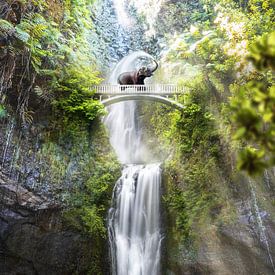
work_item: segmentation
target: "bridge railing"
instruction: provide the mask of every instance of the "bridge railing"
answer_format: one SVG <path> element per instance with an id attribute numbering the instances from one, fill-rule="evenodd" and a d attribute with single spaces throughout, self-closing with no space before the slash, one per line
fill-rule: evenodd
<path id="1" fill-rule="evenodd" d="M 100 95 L 105 95 L 126 94 L 148 94 L 167 95 L 173 95 L 180 94 L 184 93 L 184 88 L 177 85 L 171 84 L 158 84 L 136 85 L 112 85 L 107 84 L 105 85 L 94 86 L 93 89 L 95 89 L 95 94 Z"/>

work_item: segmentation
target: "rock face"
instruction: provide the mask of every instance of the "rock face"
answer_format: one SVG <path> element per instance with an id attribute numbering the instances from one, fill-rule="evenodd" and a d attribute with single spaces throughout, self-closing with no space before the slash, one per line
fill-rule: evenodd
<path id="1" fill-rule="evenodd" d="M 226 228 L 219 232 L 214 227 L 208 234 L 204 235 L 201 241 L 197 257 L 195 261 L 187 262 L 182 261 L 185 257 L 184 253 L 177 258 L 176 262 L 172 263 L 168 270 L 167 274 L 179 275 L 184 274 L 188 275 L 199 274 L 204 275 L 208 274 L 215 275 L 252 274 L 274 274 L 267 252 L 264 247 L 255 240 L 245 228 L 236 227 L 234 228 Z M 272 245 L 274 246 L 274 241 Z"/>
<path id="2" fill-rule="evenodd" d="M 202 244 L 198 256 L 198 265 L 201 270 L 201 274 L 222 274 L 226 275 L 235 274 L 274 274 L 265 248 L 254 238 L 246 227 L 236 226 L 226 227 L 218 231 L 214 227 L 212 232 L 210 232 L 204 237 L 207 237 Z"/>
<path id="3" fill-rule="evenodd" d="M 49 201 L 45 198 L 34 194 L 10 181 L 0 173 L 0 275 L 25 274 L 29 275 L 36 274 L 89 274 L 94 255 L 94 245 L 93 241 L 82 236 L 78 233 L 66 228 L 61 221 L 61 207 L 58 205 Z M 102 263 L 103 273 L 108 275 L 108 271 L 103 269 L 106 265 Z"/>
<path id="4" fill-rule="evenodd" d="M 247 213 L 251 213 L 247 206 L 243 205 L 236 205 L 239 211 L 237 220 L 233 224 L 229 224 L 218 226 L 212 225 L 207 228 L 204 233 L 200 235 L 196 253 L 190 256 L 190 251 L 183 250 L 177 251 L 173 255 L 169 255 L 167 274 L 172 275 L 179 275 L 183 274 L 190 275 L 198 274 L 205 275 L 209 274 L 213 275 L 254 274 L 261 274 L 270 275 L 274 274 L 274 266 L 275 254 L 274 250 L 275 244 L 275 225 L 268 215 L 262 217 L 264 224 L 264 232 L 260 232 L 255 223 L 252 216 Z"/>

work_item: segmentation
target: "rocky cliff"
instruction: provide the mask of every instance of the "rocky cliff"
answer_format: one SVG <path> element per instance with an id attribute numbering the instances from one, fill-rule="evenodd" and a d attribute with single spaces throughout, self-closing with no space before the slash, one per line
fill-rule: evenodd
<path id="1" fill-rule="evenodd" d="M 62 206 L 55 203 L 45 197 L 36 195 L 20 185 L 20 183 L 12 181 L 0 173 L 0 196 L 1 200 L 0 213 L 0 252 L 1 256 L 0 265 L 0 274 L 29 274 L 96 274 L 97 272 L 108 273 L 108 267 L 106 255 L 101 255 L 98 246 L 93 239 L 73 230 L 65 224 L 62 215 Z M 94 268 L 98 264 L 102 269 L 99 271 Z"/>

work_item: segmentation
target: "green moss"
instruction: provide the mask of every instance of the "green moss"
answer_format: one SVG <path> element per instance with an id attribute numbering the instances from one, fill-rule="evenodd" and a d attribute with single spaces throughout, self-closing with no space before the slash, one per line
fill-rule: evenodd
<path id="1" fill-rule="evenodd" d="M 70 207 L 65 213 L 65 217 L 76 229 L 80 229 L 89 234 L 94 238 L 107 238 L 105 219 L 107 215 L 107 211 L 111 205 L 111 201 L 113 186 L 120 174 L 120 167 L 114 159 L 108 159 L 109 155 L 105 156 L 95 156 L 93 168 L 90 172 L 83 185 L 74 188 L 68 199 Z"/>
<path id="2" fill-rule="evenodd" d="M 41 159 L 45 165 L 41 176 L 57 189 L 63 189 L 59 196 L 67 206 L 64 216 L 71 225 L 78 230 L 83 231 L 94 237 L 106 237 L 105 221 L 106 211 L 110 207 L 113 187 L 120 174 L 120 167 L 112 150 L 109 144 L 108 137 L 103 126 L 99 120 L 91 124 L 79 119 L 72 120 L 66 117 L 60 120 L 58 125 L 54 120 L 54 130 L 50 131 L 48 137 L 39 153 Z"/>

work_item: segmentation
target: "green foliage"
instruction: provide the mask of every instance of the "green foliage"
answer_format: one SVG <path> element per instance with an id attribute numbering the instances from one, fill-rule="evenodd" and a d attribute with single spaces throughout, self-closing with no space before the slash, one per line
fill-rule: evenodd
<path id="1" fill-rule="evenodd" d="M 260 71 L 268 69 L 271 69 L 275 71 L 275 32 L 273 32 L 268 35 L 266 34 L 261 38 L 256 41 L 250 48 L 250 54 L 247 60 L 251 60 L 256 68 Z"/>
<path id="2" fill-rule="evenodd" d="M 239 156 L 239 168 L 246 171 L 252 175 L 262 172 L 266 167 L 275 165 L 274 155 L 275 151 L 275 86 L 272 77 L 272 69 L 274 72 L 275 50 L 275 34 L 274 32 L 269 35 L 264 35 L 260 40 L 258 39 L 255 43 L 251 45 L 249 59 L 261 73 L 260 79 L 250 81 L 245 85 L 237 90 L 231 100 L 231 108 L 234 113 L 233 120 L 237 128 L 235 138 L 241 141 L 245 141 L 248 147 L 243 149 Z"/>
<path id="3" fill-rule="evenodd" d="M 72 198 L 72 202 L 75 209 L 68 213 L 73 215 L 73 219 L 78 220 L 77 224 L 77 228 L 84 228 L 86 232 L 87 232 L 93 236 L 98 236 L 103 238 L 107 238 L 106 231 L 106 226 L 104 221 L 106 216 L 107 211 L 110 205 L 110 200 L 112 192 L 113 185 L 116 180 L 118 176 L 118 170 L 115 170 L 118 168 L 113 161 L 113 168 L 108 167 L 103 164 L 101 173 L 105 173 L 98 178 L 91 176 L 85 183 L 85 193 L 81 189 L 75 193 Z M 116 172 L 115 174 L 112 174 L 111 171 Z M 99 171 L 96 171 L 97 176 Z"/>
<path id="4" fill-rule="evenodd" d="M 99 102 L 92 99 L 93 93 L 92 86 L 98 83 L 100 79 L 98 78 L 96 73 L 90 68 L 81 66 L 82 67 L 70 67 L 66 68 L 63 74 L 63 77 L 58 81 L 56 89 L 58 92 L 58 97 L 54 104 L 55 108 L 64 110 L 66 114 L 73 115 L 78 115 L 88 120 L 94 120 L 97 116 L 105 114 L 103 105 Z"/>
<path id="5" fill-rule="evenodd" d="M 204 221 L 208 216 L 211 209 L 216 207 L 219 204 L 215 188 L 216 179 L 213 173 L 215 173 L 215 163 L 211 160 L 207 160 L 205 163 L 197 159 L 197 163 L 192 162 L 192 166 L 187 164 L 183 164 L 185 172 L 184 174 L 180 174 L 181 180 L 177 185 L 171 181 L 169 191 L 165 197 L 165 202 L 169 210 L 175 215 L 177 238 L 187 244 L 195 238 L 194 227 L 199 223 Z M 173 166 L 168 164 L 167 168 L 169 173 L 179 173 Z"/>
<path id="6" fill-rule="evenodd" d="M 100 215 L 100 213 L 99 215 L 100 210 L 97 205 L 92 207 L 83 207 L 80 216 L 85 227 L 90 234 L 95 236 L 96 235 L 103 236 L 101 237 L 106 237 L 106 229 L 104 221 Z"/>
<path id="7" fill-rule="evenodd" d="M 236 149 L 244 152 L 240 154 L 238 167 L 246 170 L 250 175 L 262 171 L 266 167 L 274 165 L 274 115 L 275 111 L 274 104 L 274 79 L 275 49 L 274 20 L 275 16 L 274 1 L 268 0 L 253 0 L 246 3 L 229 0 L 219 0 L 215 4 L 207 0 L 201 2 L 204 6 L 204 10 L 213 11 L 211 21 L 194 23 L 190 30 L 173 38 L 170 50 L 164 62 L 176 62 L 182 66 L 192 65 L 199 69 L 202 76 L 200 83 L 202 89 L 207 89 L 217 102 L 222 103 L 223 107 L 219 104 L 215 115 L 219 117 L 219 128 L 223 128 L 223 135 Z M 186 150 L 191 152 L 193 144 L 187 132 L 189 144 L 185 141 Z M 257 157 L 252 157 L 250 150 L 246 146 L 260 152 Z M 189 85 L 190 80 L 186 76 L 183 85 Z M 259 165 L 259 169 L 251 163 L 254 159 Z M 258 71 L 252 68 L 251 62 L 255 67 Z M 257 160 L 261 156 L 260 164 Z M 239 140 L 238 144 L 233 140 Z"/>
<path id="8" fill-rule="evenodd" d="M 39 72 L 40 68 L 42 65 L 42 60 L 47 57 L 50 52 L 43 48 L 42 40 L 47 36 L 47 29 L 49 25 L 46 20 L 42 15 L 38 14 L 30 14 L 28 18 L 23 19 L 20 24 L 16 26 L 17 36 L 24 44 L 25 42 L 24 46 L 28 48 L 30 52 L 31 63 L 35 71 Z"/>
<path id="9" fill-rule="evenodd" d="M 103 108 L 99 102 L 93 99 L 92 87 L 100 82 L 99 73 L 96 68 L 96 59 L 92 52 L 88 39 L 88 34 L 92 29 L 93 22 L 91 18 L 92 6 L 92 1 L 81 1 L 65 1 L 63 4 L 39 1 L 33 1 L 32 3 L 22 2 L 22 9 L 21 20 L 15 24 L 1 18 L 0 25 L 0 36 L 7 40 L 7 45 L 0 49 L 2 52 L 6 47 L 12 55 L 6 57 L 8 58 L 13 57 L 18 74 L 22 79 L 11 81 L 18 76 L 13 74 L 16 70 L 8 71 L 9 75 L 2 77 L 13 83 L 20 81 L 21 84 L 12 88 L 17 91 L 17 95 L 24 94 L 26 98 L 19 101 L 21 106 L 16 107 L 20 110 L 20 115 L 23 122 L 31 122 L 30 115 L 34 112 L 29 110 L 28 102 L 29 93 L 39 97 L 39 101 L 45 101 L 46 104 L 54 103 L 55 108 L 67 114 L 72 114 L 90 121 L 103 114 Z M 22 59 L 22 64 L 16 61 Z M 22 90 L 27 91 L 27 93 L 20 91 Z M 64 87 L 64 91 L 60 90 Z"/>
<path id="10" fill-rule="evenodd" d="M 65 218 L 76 228 L 80 230 L 84 229 L 88 233 L 95 237 L 107 238 L 106 231 L 105 221 L 106 214 L 111 202 L 110 202 L 113 186 L 119 175 L 119 165 L 113 161 L 109 161 L 105 158 L 101 160 L 96 159 L 97 165 L 94 166 L 91 176 L 88 177 L 83 186 L 76 188 L 71 197 L 70 198 L 70 203 L 73 208 L 66 213 L 65 214 Z"/>
<path id="11" fill-rule="evenodd" d="M 155 109 L 155 113 L 150 115 L 153 129 L 155 134 L 164 146 L 169 158 L 165 160 L 164 173 L 164 179 L 166 190 L 164 198 L 164 202 L 170 218 L 173 222 L 169 226 L 168 230 L 173 233 L 174 245 L 181 244 L 189 251 L 194 250 L 196 241 L 199 236 L 195 233 L 205 229 L 202 228 L 213 212 L 217 212 L 216 217 L 223 206 L 222 200 L 223 194 L 218 196 L 218 186 L 223 185 L 223 181 L 220 177 L 219 168 L 220 164 L 223 160 L 222 151 L 220 144 L 220 137 L 215 125 L 216 121 L 214 116 L 208 109 L 210 97 L 209 96 L 210 92 L 200 76 L 188 82 L 188 90 L 179 100 L 186 106 L 182 112 L 168 110 L 162 106 Z M 149 107 L 145 112 L 152 112 L 152 108 Z"/>
<path id="12" fill-rule="evenodd" d="M 194 1 L 190 2 L 182 1 L 177 1 L 173 2 L 170 2 L 163 6 L 161 15 L 158 19 L 158 21 L 155 27 L 160 34 L 166 35 L 171 33 L 171 30 L 180 32 L 184 31 L 189 28 L 191 24 L 208 21 L 207 20 L 210 18 L 212 10 L 210 11 L 205 10 L 201 1 Z"/>
<path id="13" fill-rule="evenodd" d="M 0 119 L 4 118 L 6 115 L 6 111 L 3 105 L 0 104 Z"/>
<path id="14" fill-rule="evenodd" d="M 160 122 L 157 120 L 165 120 L 169 119 L 169 122 L 165 121 L 161 122 L 161 124 L 170 125 L 163 133 L 163 130 L 159 133 L 165 141 L 175 145 L 175 150 L 173 151 L 178 153 L 180 160 L 187 159 L 198 150 L 205 151 L 205 154 L 210 157 L 213 156 L 218 157 L 218 149 L 216 145 L 219 143 L 219 138 L 217 130 L 215 128 L 215 120 L 213 115 L 207 110 L 206 105 L 207 100 L 210 91 L 204 90 L 200 77 L 189 82 L 189 92 L 186 92 L 182 99 L 185 108 L 183 109 L 182 113 L 176 112 L 171 113 L 168 117 L 160 113 L 157 118 L 152 120 L 153 125 Z"/>
<path id="15" fill-rule="evenodd" d="M 108 136 L 105 131 L 105 127 L 99 121 L 89 122 L 87 120 L 65 117 L 67 118 L 60 118 L 54 121 L 52 127 L 53 129 L 44 136 L 45 141 L 37 156 L 43 164 L 40 171 L 41 182 L 50 184 L 56 199 L 64 204 L 64 218 L 67 225 L 85 235 L 97 241 L 107 238 L 105 220 L 111 202 L 113 186 L 120 175 L 120 166 L 109 144 Z"/>
<path id="16" fill-rule="evenodd" d="M 65 167 L 70 167 L 71 163 L 70 159 L 77 160 L 77 166 L 68 175 L 68 168 L 63 175 L 63 180 L 69 179 L 73 184 L 72 188 L 64 199 L 69 208 L 64 212 L 64 216 L 68 223 L 76 229 L 87 234 L 96 239 L 107 238 L 105 220 L 111 201 L 113 186 L 120 174 L 120 167 L 108 143 L 108 138 L 102 125 L 98 127 L 93 126 L 89 134 L 85 120 L 75 121 L 68 119 L 68 121 L 63 125 L 67 127 L 62 131 L 62 139 L 65 143 L 58 146 L 70 146 L 66 150 L 63 148 L 62 152 L 69 150 L 70 156 L 66 154 L 59 156 L 59 162 L 64 164 Z M 57 177 L 53 175 L 53 181 Z"/>
<path id="17" fill-rule="evenodd" d="M 274 73 L 269 69 L 274 66 L 273 49 L 274 37 L 268 33 L 274 29 L 274 19 L 275 11 L 270 0 L 243 1 L 222 0 L 216 1 L 200 0 L 207 15 L 201 22 L 193 22 L 191 27 L 171 36 L 170 47 L 162 60 L 165 65 L 164 71 L 165 81 L 169 82 L 175 79 L 189 91 L 179 99 L 184 103 L 185 109 L 182 113 L 171 112 L 159 108 L 152 116 L 154 131 L 165 146 L 168 158 L 165 168 L 166 181 L 168 185 L 165 200 L 172 222 L 169 229 L 174 237 L 189 244 L 188 240 L 196 239 L 195 232 L 201 232 L 208 223 L 218 223 L 226 217 L 222 215 L 231 207 L 225 205 L 228 189 L 225 179 L 230 183 L 230 178 L 237 168 L 247 170 L 252 174 L 259 173 L 273 161 L 274 133 L 273 121 L 275 112 L 273 94 Z M 236 168 L 235 152 L 241 149 L 246 149 L 242 152 Z M 258 72 L 252 67 L 248 59 L 254 63 L 260 69 L 265 71 Z M 197 70 L 194 74 L 189 74 L 190 68 Z M 262 35 L 262 40 L 257 40 Z M 174 244 L 180 243 L 175 240 Z"/>
<path id="18" fill-rule="evenodd" d="M 2 19 L 0 19 L 0 35 L 2 38 L 6 38 L 10 35 L 12 35 L 14 31 L 14 27 L 9 21 Z"/>
<path id="19" fill-rule="evenodd" d="M 173 162 L 168 164 L 168 173 L 177 175 L 177 184 L 172 183 L 166 199 L 169 211 L 176 212 L 176 229 L 180 232 L 179 238 L 188 244 L 193 237 L 193 225 L 200 220 L 206 218 L 210 210 L 217 202 L 215 197 L 216 193 L 215 187 L 216 179 L 214 179 L 212 174 L 218 165 L 214 163 L 220 159 L 219 137 L 215 128 L 214 119 L 212 115 L 205 109 L 204 95 L 199 89 L 200 87 L 193 86 L 189 97 L 185 97 L 185 108 L 180 116 L 179 115 L 173 116 L 172 124 L 169 136 L 175 147 L 175 158 Z M 174 162 L 178 162 L 177 166 Z"/>
<path id="20" fill-rule="evenodd" d="M 238 167 L 240 170 L 244 170 L 249 172 L 251 176 L 261 174 L 264 169 L 268 167 L 267 166 L 263 159 L 265 153 L 266 152 L 257 150 L 254 148 L 247 147 L 240 153 L 240 157 L 238 163 Z"/>
<path id="21" fill-rule="evenodd" d="M 212 116 L 207 112 L 203 111 L 201 107 L 194 103 L 192 104 L 186 105 L 182 116 L 176 123 L 175 135 L 178 136 L 180 143 L 180 148 L 181 152 L 184 157 L 188 156 L 188 153 L 193 152 L 197 149 L 200 145 L 207 149 L 211 142 L 217 138 L 217 136 L 213 127 Z"/>

